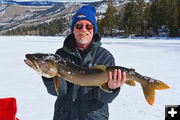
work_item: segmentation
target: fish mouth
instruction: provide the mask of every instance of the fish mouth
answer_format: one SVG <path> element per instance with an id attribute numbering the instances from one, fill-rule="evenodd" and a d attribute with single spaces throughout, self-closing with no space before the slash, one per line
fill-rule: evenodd
<path id="1" fill-rule="evenodd" d="M 35 63 L 29 59 L 25 59 L 24 62 L 30 67 L 34 69 L 39 69 L 37 68 Z"/>
<path id="2" fill-rule="evenodd" d="M 36 62 L 35 62 L 33 57 L 32 54 L 27 54 L 25 55 L 26 59 L 24 61 L 28 66 L 36 70 L 39 68 L 36 66 Z"/>

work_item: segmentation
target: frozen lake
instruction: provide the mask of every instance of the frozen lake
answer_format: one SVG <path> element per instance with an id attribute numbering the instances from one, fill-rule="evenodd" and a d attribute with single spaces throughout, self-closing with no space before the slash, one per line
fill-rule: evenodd
<path id="1" fill-rule="evenodd" d="M 137 83 L 136 87 L 133 87 L 126 85 L 123 86 L 120 93 L 116 99 L 110 104 L 110 120 L 118 120 L 116 119 L 130 120 L 136 118 L 136 120 L 165 120 L 165 105 L 175 105 L 180 104 L 180 78 L 179 74 L 180 72 L 179 68 L 180 64 L 180 40 L 168 40 L 158 39 L 160 40 L 148 39 L 149 40 L 141 39 L 137 40 L 131 39 L 103 38 L 102 39 L 102 46 L 110 51 L 114 56 L 116 61 L 116 65 L 132 68 L 135 68 L 137 72 L 160 80 L 168 84 L 171 88 L 166 90 L 156 91 L 156 95 L 154 105 L 150 106 L 145 100 L 141 86 Z M 53 117 L 55 97 L 48 94 L 40 76 L 36 73 L 24 63 L 25 54 L 30 53 L 53 53 L 59 48 L 63 46 L 64 37 L 38 37 L 33 36 L 13 37 L 0 36 L 0 98 L 13 97 L 17 98 L 17 108 L 18 106 L 17 117 L 21 120 L 52 120 Z"/>

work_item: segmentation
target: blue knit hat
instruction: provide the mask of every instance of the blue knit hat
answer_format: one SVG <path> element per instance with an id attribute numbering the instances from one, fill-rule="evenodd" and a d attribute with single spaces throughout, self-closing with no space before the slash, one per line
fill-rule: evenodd
<path id="1" fill-rule="evenodd" d="M 96 17 L 96 8 L 94 6 L 86 5 L 84 6 L 82 6 L 76 13 L 73 17 L 71 27 L 71 32 L 73 32 L 74 26 L 75 25 L 77 21 L 82 20 L 89 20 L 94 26 L 94 34 L 98 33 L 97 32 L 97 28 Z"/>

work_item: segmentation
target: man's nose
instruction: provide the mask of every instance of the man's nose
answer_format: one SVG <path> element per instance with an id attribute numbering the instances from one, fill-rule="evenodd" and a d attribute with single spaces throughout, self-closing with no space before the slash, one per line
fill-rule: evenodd
<path id="1" fill-rule="evenodd" d="M 85 25 L 84 24 L 81 30 L 83 31 L 87 31 L 87 30 Z"/>

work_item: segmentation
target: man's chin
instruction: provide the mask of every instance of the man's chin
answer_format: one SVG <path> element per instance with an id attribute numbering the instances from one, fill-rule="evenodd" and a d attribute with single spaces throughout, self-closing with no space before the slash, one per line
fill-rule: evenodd
<path id="1" fill-rule="evenodd" d="M 90 42 L 86 39 L 88 38 L 80 38 L 82 39 L 78 40 L 78 43 L 84 45 L 88 44 Z"/>
<path id="2" fill-rule="evenodd" d="M 89 43 L 87 42 L 82 41 L 80 42 L 79 40 L 79 44 L 83 45 L 87 45 Z"/>

